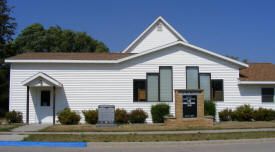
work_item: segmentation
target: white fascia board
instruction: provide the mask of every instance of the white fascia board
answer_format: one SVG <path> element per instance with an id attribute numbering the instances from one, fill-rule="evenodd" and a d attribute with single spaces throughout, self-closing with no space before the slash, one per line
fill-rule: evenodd
<path id="1" fill-rule="evenodd" d="M 6 63 L 97 63 L 102 64 L 100 63 L 111 64 L 118 63 L 122 62 L 138 57 L 154 52 L 170 47 L 178 45 L 182 45 L 203 53 L 213 56 L 232 63 L 237 65 L 243 68 L 247 68 L 248 66 L 247 64 L 243 63 L 216 53 L 210 51 L 193 45 L 180 41 L 176 41 L 162 46 L 151 49 L 148 50 L 143 52 L 126 57 L 116 60 L 5 60 Z"/>
<path id="2" fill-rule="evenodd" d="M 6 63 L 117 63 L 118 60 L 21 60 L 17 59 L 19 60 L 5 60 Z"/>
<path id="3" fill-rule="evenodd" d="M 136 54 L 126 57 L 116 60 L 18 60 L 5 60 L 6 63 L 105 63 L 110 64 L 119 63 L 125 61 L 141 56 L 157 51 L 162 49 L 167 48 L 174 45 L 179 44 L 179 41 L 174 42 L 170 43 L 169 44 L 158 47 L 151 49 L 148 50 L 141 53 Z"/>
<path id="4" fill-rule="evenodd" d="M 137 41 L 143 37 L 143 34 L 144 36 L 146 32 L 147 33 L 158 21 L 162 21 L 168 28 L 169 29 L 177 36 L 179 37 L 181 41 L 188 43 L 188 41 L 184 38 L 183 38 L 181 34 L 180 34 L 165 20 L 160 16 L 149 26 L 129 45 L 122 51 L 122 53 L 126 53 Z"/>
<path id="5" fill-rule="evenodd" d="M 151 49 L 148 50 L 140 53 L 138 53 L 134 55 L 130 56 L 120 59 L 119 58 L 119 62 L 123 62 L 134 58 L 142 56 L 148 54 L 164 49 L 170 47 L 174 46 L 180 43 L 178 42 L 180 41 L 175 41 L 177 42 L 174 42 L 158 47 Z"/>
<path id="6" fill-rule="evenodd" d="M 267 84 L 275 85 L 275 81 L 239 81 L 239 84 L 242 85 L 242 84 L 245 85 L 269 85 Z"/>
<path id="7" fill-rule="evenodd" d="M 54 84 L 54 85 L 58 87 L 62 87 L 63 85 L 59 82 L 53 79 L 45 74 L 41 72 L 38 73 L 28 78 L 22 82 L 22 85 L 26 86 L 27 84 L 39 77 L 41 77 L 46 80 Z"/>
<path id="8" fill-rule="evenodd" d="M 219 54 L 213 52 L 202 48 L 198 47 L 194 45 L 188 44 L 190 43 L 185 43 L 181 42 L 182 45 L 192 48 L 199 51 L 215 57 L 228 61 L 235 64 L 239 65 L 244 68 L 250 67 L 249 66 L 249 65 L 244 63 L 230 58 Z"/>
<path id="9" fill-rule="evenodd" d="M 163 18 L 160 16 L 158 19 L 165 23 L 166 27 L 167 25 L 168 27 L 174 34 L 180 38 L 180 40 L 182 40 L 184 42 L 188 43 L 188 41 L 179 33 Z"/>

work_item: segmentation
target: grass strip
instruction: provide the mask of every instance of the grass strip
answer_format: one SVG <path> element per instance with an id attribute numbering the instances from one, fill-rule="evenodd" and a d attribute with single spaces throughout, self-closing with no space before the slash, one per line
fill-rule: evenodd
<path id="1" fill-rule="evenodd" d="M 39 135 L 35 134 L 28 137 L 24 138 L 24 141 L 42 141 L 65 142 L 147 142 L 170 141 L 184 141 L 207 140 L 218 140 L 241 139 L 245 139 L 268 138 L 274 138 L 275 136 L 275 132 L 240 132 L 236 133 L 207 133 L 185 134 L 150 134 L 142 135 L 138 134 L 118 135 L 59 135 L 55 134 L 43 135 Z"/>
<path id="2" fill-rule="evenodd" d="M 146 131 L 175 131 L 196 130 L 205 130 L 212 129 L 210 130 L 229 129 L 248 129 L 269 128 L 275 128 L 275 121 L 267 121 L 247 122 L 238 122 L 232 121 L 234 122 L 222 122 L 214 123 L 214 127 L 184 127 L 170 126 L 166 126 L 163 124 L 130 124 L 120 125 L 117 127 L 99 127 L 99 128 L 94 125 L 57 125 L 51 126 L 40 131 L 47 132 L 125 132 Z"/>

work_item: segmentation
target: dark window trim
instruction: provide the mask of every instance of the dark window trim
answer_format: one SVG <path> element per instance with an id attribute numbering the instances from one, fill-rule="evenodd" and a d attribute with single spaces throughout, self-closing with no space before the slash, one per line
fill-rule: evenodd
<path id="1" fill-rule="evenodd" d="M 133 102 L 147 102 L 147 79 L 133 79 Z M 146 101 L 136 101 L 134 98 L 134 85 L 135 81 L 145 81 L 145 85 L 146 95 Z"/>
<path id="2" fill-rule="evenodd" d="M 148 89 L 146 92 L 147 102 L 159 102 L 160 100 L 160 89 L 159 84 L 160 86 L 159 82 L 160 84 L 159 73 L 146 73 L 146 88 L 148 88 L 148 75 L 157 75 L 158 77 L 158 100 L 156 101 L 149 101 L 148 98 Z"/>
<path id="3" fill-rule="evenodd" d="M 44 89 L 42 90 L 40 90 L 40 106 L 43 107 L 50 107 L 51 105 L 51 90 Z M 43 106 L 42 103 L 42 92 L 44 91 L 45 92 L 46 91 L 50 93 L 50 97 L 49 106 Z"/>
<path id="4" fill-rule="evenodd" d="M 210 100 L 212 100 L 212 85 L 211 81 L 212 81 L 211 77 L 211 73 L 199 73 L 199 87 L 201 90 L 200 83 L 200 75 L 203 74 L 208 74 L 210 77 Z M 204 98 L 204 100 L 205 100 L 205 99 Z"/>
<path id="5" fill-rule="evenodd" d="M 173 102 L 173 89 L 174 91 L 173 82 L 173 67 L 171 66 L 159 66 L 159 96 L 160 96 L 160 70 L 162 68 L 167 68 L 171 69 L 171 73 L 172 75 L 171 76 L 172 88 L 171 95 L 172 93 L 171 97 L 172 95 L 172 101 L 160 101 L 160 97 L 159 98 L 159 101 L 162 102 Z"/>
<path id="6" fill-rule="evenodd" d="M 224 79 L 211 79 L 211 92 L 212 90 L 212 81 L 215 80 L 213 81 L 218 80 L 222 81 L 222 86 L 223 84 L 222 89 L 223 87 L 223 92 L 222 101 L 224 101 L 224 91 L 225 93 L 224 88 Z M 214 101 L 216 100 L 213 100 L 212 93 L 211 96 L 211 100 Z M 221 101 L 220 99 L 218 102 Z"/>
<path id="7" fill-rule="evenodd" d="M 261 88 L 261 91 L 262 103 L 274 103 L 274 94 L 275 96 L 274 92 L 274 88 Z M 263 89 L 273 89 L 273 101 L 263 101 Z"/>
<path id="8" fill-rule="evenodd" d="M 187 85 L 188 87 L 187 82 L 188 84 L 187 79 L 187 68 L 197 68 L 198 70 L 198 90 L 199 88 L 200 81 L 199 76 L 199 72 L 200 74 L 199 70 L 199 66 L 186 66 L 185 71 L 186 71 L 185 75 L 186 73 L 185 78 L 186 76 L 186 90 L 187 88 L 188 90 Z"/>

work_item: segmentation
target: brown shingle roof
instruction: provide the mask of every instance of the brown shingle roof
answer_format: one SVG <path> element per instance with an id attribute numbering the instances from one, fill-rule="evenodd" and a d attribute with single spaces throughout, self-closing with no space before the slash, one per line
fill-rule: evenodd
<path id="1" fill-rule="evenodd" d="M 275 81 L 275 65 L 271 63 L 248 63 L 249 65 L 249 67 L 245 69 L 240 70 L 240 80 L 243 81 Z"/>
<path id="2" fill-rule="evenodd" d="M 11 60 L 115 60 L 130 56 L 134 54 L 135 53 L 58 53 L 46 53 L 28 52 L 30 53 L 26 53 L 20 54 L 6 59 Z"/>

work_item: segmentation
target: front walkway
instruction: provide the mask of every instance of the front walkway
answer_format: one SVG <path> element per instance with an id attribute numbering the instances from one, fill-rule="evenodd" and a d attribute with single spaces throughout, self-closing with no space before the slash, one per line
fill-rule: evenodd
<path id="1" fill-rule="evenodd" d="M 29 124 L 31 125 L 27 125 L 21 126 L 17 128 L 12 129 L 11 132 L 1 132 L 0 135 L 0 141 L 22 141 L 26 136 L 27 138 L 28 134 L 27 132 L 36 132 L 49 126 L 51 125 L 49 124 Z"/>
<path id="2" fill-rule="evenodd" d="M 51 126 L 51 124 L 28 124 L 30 125 L 26 125 L 16 128 L 15 128 L 10 131 L 15 132 L 35 132 L 43 129 L 47 127 Z"/>

